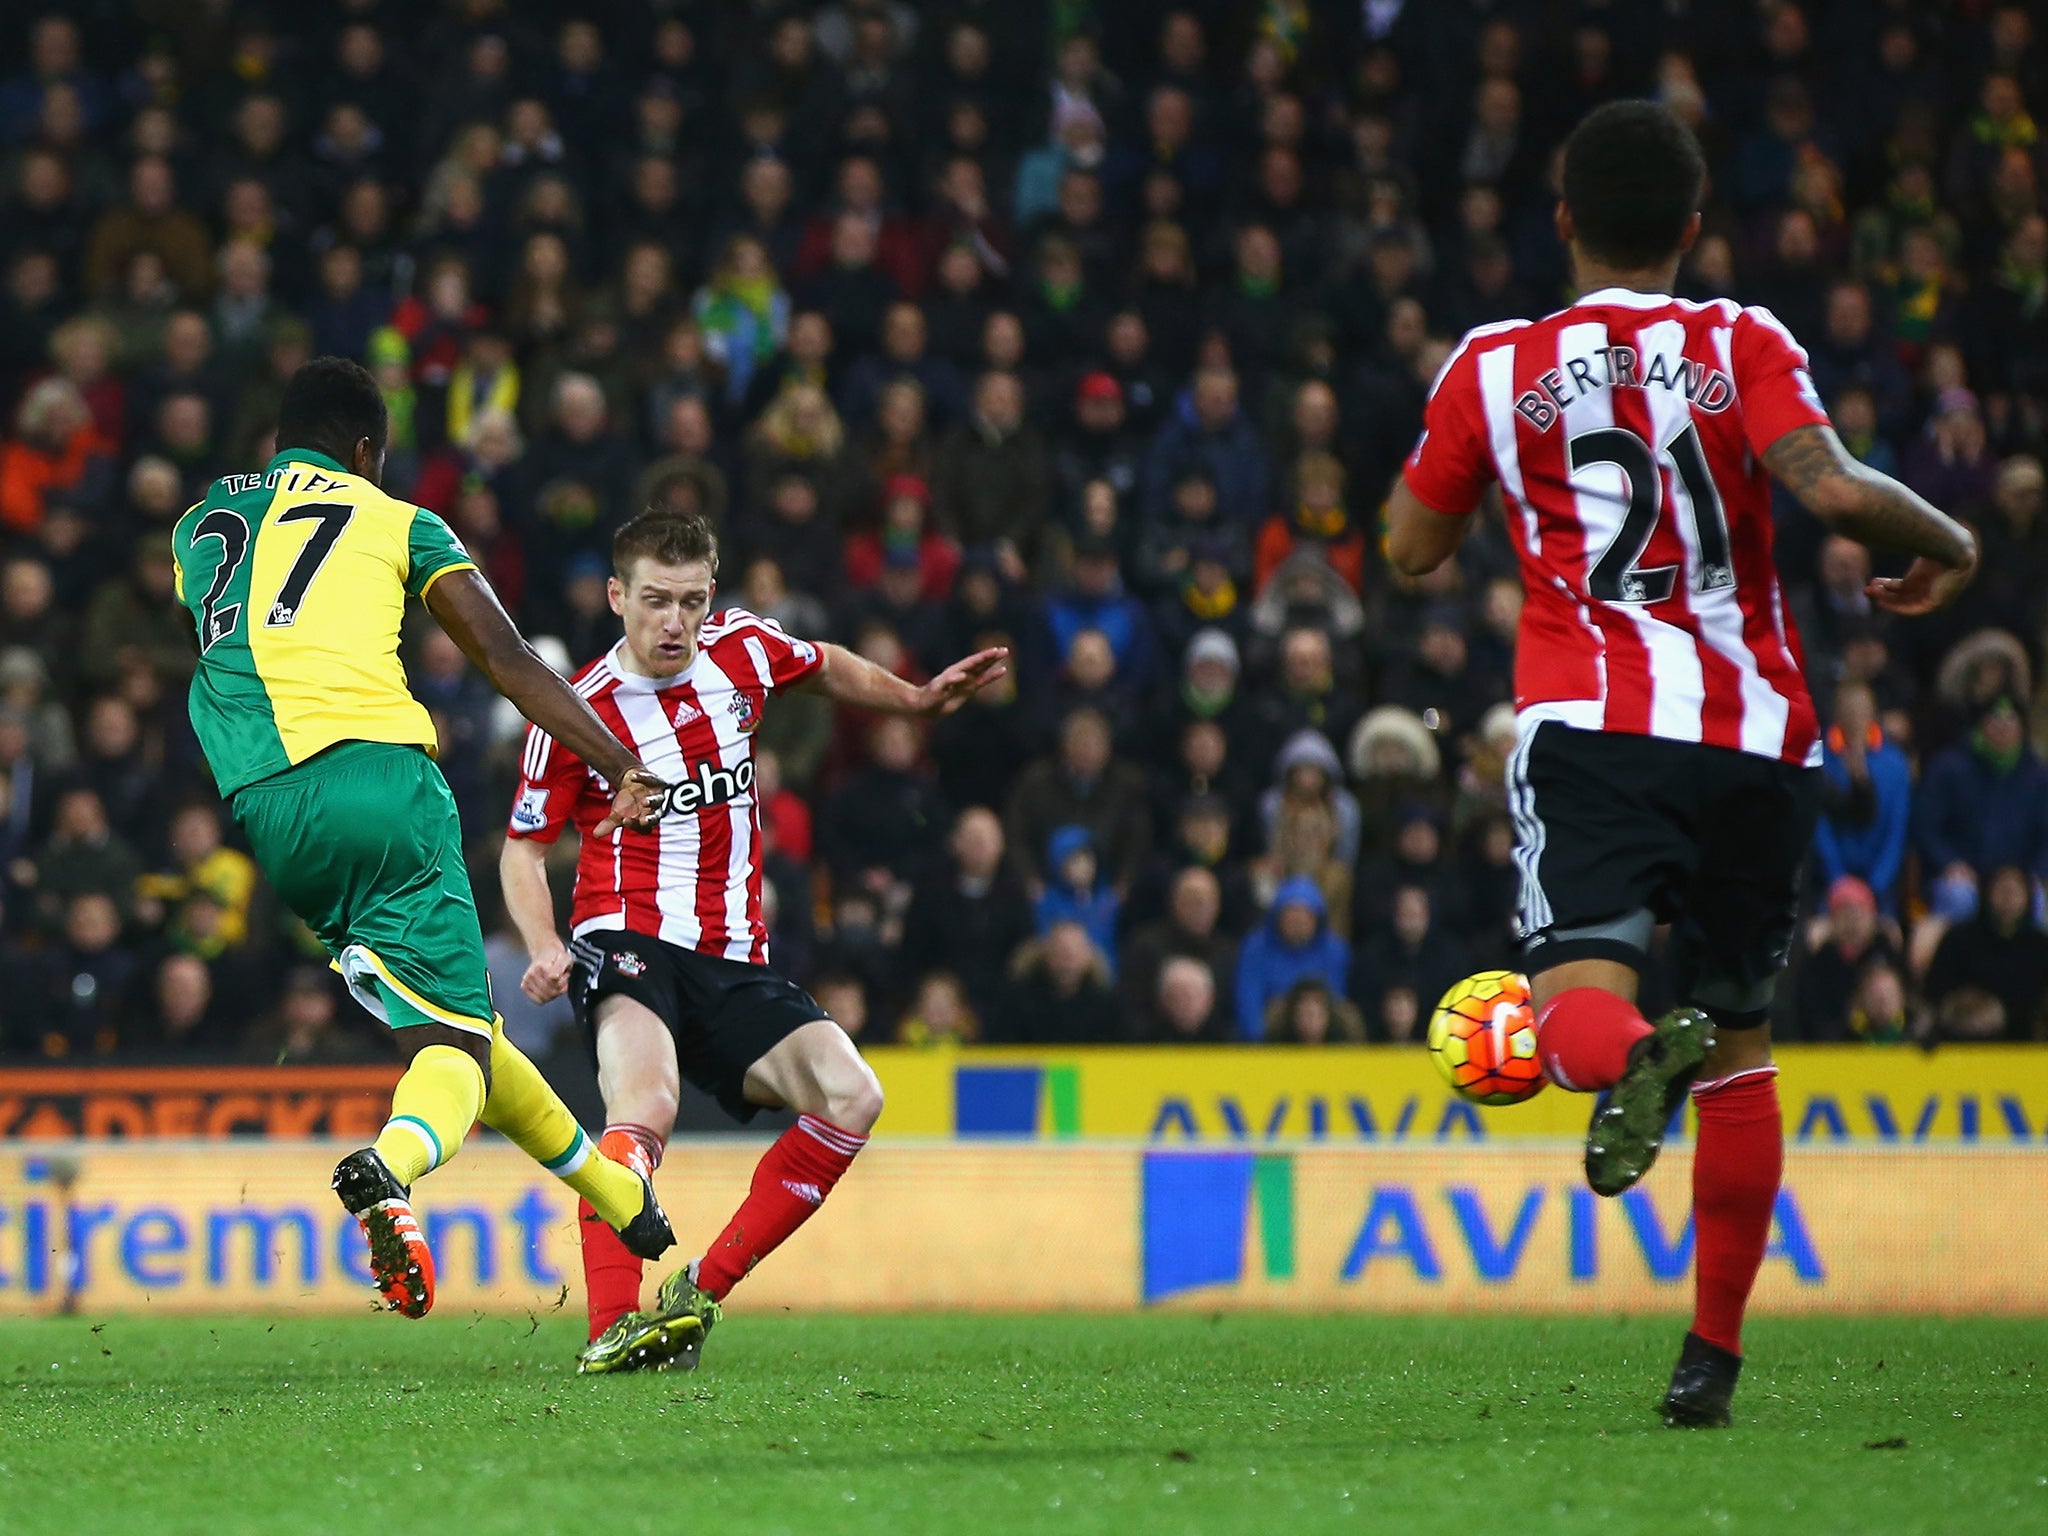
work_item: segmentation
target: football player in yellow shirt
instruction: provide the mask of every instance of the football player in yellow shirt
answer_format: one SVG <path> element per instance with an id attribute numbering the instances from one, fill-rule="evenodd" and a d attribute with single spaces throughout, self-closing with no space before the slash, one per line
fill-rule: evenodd
<path id="1" fill-rule="evenodd" d="M 652 825 L 667 803 L 664 787 L 525 642 L 456 537 L 437 516 L 380 490 L 389 420 L 375 379 L 355 362 L 324 356 L 305 365 L 289 382 L 281 406 L 276 455 L 261 473 L 223 476 L 173 530 L 178 595 L 194 617 L 201 655 L 188 698 L 194 728 L 217 781 L 266 876 L 327 947 L 354 997 L 389 1025 L 408 1060 L 382 1134 L 337 1167 L 333 1188 L 367 1233 L 375 1281 L 391 1309 L 421 1317 L 433 1302 L 433 1261 L 408 1201 L 412 1183 L 454 1155 L 477 1120 L 501 1132 L 584 1196 L 632 1250 L 654 1258 L 674 1241 L 649 1181 L 599 1152 L 531 1062 L 505 1037 L 491 999 L 480 927 L 466 871 L 455 804 L 437 767 L 435 726 L 408 688 L 397 651 L 406 598 L 417 596 L 491 682 L 536 723 L 579 753 L 616 793 L 599 835 Z"/>

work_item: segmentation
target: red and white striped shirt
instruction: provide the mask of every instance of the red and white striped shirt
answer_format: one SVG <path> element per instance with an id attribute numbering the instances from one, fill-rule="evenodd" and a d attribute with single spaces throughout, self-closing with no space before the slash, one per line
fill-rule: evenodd
<path id="1" fill-rule="evenodd" d="M 677 788 L 670 813 L 651 834 L 616 832 L 602 841 L 589 834 L 610 808 L 613 789 L 575 755 L 536 727 L 529 728 L 509 835 L 552 843 L 572 820 L 582 835 L 571 921 L 575 936 L 598 930 L 625 930 L 730 960 L 767 964 L 767 930 L 762 916 L 759 812 L 755 797 L 753 737 L 770 694 L 810 677 L 823 662 L 818 647 L 743 609 L 729 608 L 705 621 L 692 664 L 670 679 L 651 679 L 632 673 L 622 663 L 623 642 L 575 675 L 572 685 L 650 770 Z"/>
<path id="2" fill-rule="evenodd" d="M 1550 718 L 1571 726 L 1722 746 L 1804 765 L 1820 761 L 1819 730 L 1774 566 L 1770 484 L 1760 455 L 1786 431 L 1828 421 L 1807 373 L 1807 354 L 1769 311 L 1721 300 L 1701 304 L 1612 287 L 1544 319 L 1480 326 L 1465 337 L 1433 384 L 1422 434 L 1405 467 L 1406 483 L 1428 507 L 1455 516 L 1473 510 L 1488 480 L 1499 481 L 1527 592 L 1517 644 L 1516 695 L 1522 727 Z"/>

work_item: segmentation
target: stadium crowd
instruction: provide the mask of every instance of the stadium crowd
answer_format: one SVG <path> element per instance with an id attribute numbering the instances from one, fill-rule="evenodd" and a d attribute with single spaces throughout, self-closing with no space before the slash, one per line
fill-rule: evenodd
<path id="1" fill-rule="evenodd" d="M 1501 788 L 1520 586 L 1499 516 L 1438 576 L 1407 582 L 1379 558 L 1379 504 L 1416 435 L 1428 382 L 1465 327 L 1558 307 L 1567 275 L 1551 220 L 1557 145 L 1583 111 L 1615 95 L 1654 94 L 1696 127 L 1714 167 L 1710 207 L 1682 289 L 1769 305 L 1811 349 L 1813 377 L 1853 451 L 1982 530 L 1984 570 L 1957 611 L 1906 624 L 1870 610 L 1868 555 L 1784 504 L 1779 555 L 1828 735 L 1828 805 L 1782 1022 L 1795 1039 L 2036 1038 L 2048 1017 L 2048 770 L 2036 754 L 2048 585 L 2048 230 L 2047 47 L 2023 4 L 1335 0 L 886 0 L 189 6 L 77 0 L 0 36 L 0 1049 L 19 1059 L 222 1055 L 303 1061 L 375 1058 L 384 1048 L 239 851 L 183 715 L 191 627 L 173 598 L 167 530 L 215 475 L 264 463 L 283 379 L 316 353 L 363 359 L 384 386 L 393 424 L 387 488 L 442 513 L 564 669 L 609 646 L 608 533 L 638 507 L 699 508 L 721 530 L 723 597 L 919 677 L 983 643 L 1015 647 L 1015 677 L 929 731 L 780 697 L 758 733 L 775 958 L 862 1040 L 1416 1040 L 1437 991 L 1472 968 L 1511 964 L 1512 835 Z M 492 908 L 521 725 L 422 612 L 406 656 L 471 838 L 503 1008 L 529 1045 L 563 1025 L 516 995 L 525 954 Z"/>

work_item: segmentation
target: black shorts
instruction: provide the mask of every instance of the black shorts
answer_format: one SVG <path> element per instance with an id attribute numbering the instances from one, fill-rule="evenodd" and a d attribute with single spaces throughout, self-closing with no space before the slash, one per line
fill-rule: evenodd
<path id="1" fill-rule="evenodd" d="M 1726 748 L 1575 728 L 1546 720 L 1527 733 L 1507 764 L 1507 787 L 1516 829 L 1524 965 L 1532 974 L 1578 959 L 1609 958 L 1640 967 L 1652 924 L 1671 923 L 1676 979 L 1682 1001 L 1731 1013 L 1754 1014 L 1766 1008 L 1793 936 L 1801 871 L 1815 833 L 1820 797 L 1820 771 Z"/>
<path id="2" fill-rule="evenodd" d="M 759 1111 L 744 1096 L 744 1080 L 751 1066 L 797 1029 L 829 1016 L 808 992 L 765 966 L 699 953 L 650 936 L 621 930 L 591 932 L 572 941 L 571 997 L 594 1056 L 597 1004 L 608 996 L 626 996 L 646 1006 L 667 1025 L 674 1039 L 681 1077 L 717 1100 L 734 1119 L 747 1122 Z"/>

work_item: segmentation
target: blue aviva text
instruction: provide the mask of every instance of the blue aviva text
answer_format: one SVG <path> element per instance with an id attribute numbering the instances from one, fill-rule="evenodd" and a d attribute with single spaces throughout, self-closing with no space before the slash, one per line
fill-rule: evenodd
<path id="1" fill-rule="evenodd" d="M 1349 1235 L 1334 1277 L 1341 1283 L 1369 1287 L 1380 1277 L 1434 1284 L 1467 1276 L 1502 1285 L 1557 1263 L 1569 1282 L 1591 1283 L 1603 1277 L 1603 1232 L 1623 1234 L 1623 1247 L 1657 1284 L 1682 1282 L 1692 1264 L 1695 1230 L 1688 1210 L 1663 1211 L 1649 1190 L 1638 1187 L 1607 1203 L 1580 1186 L 1558 1187 L 1539 1181 L 1489 1180 L 1487 1191 L 1470 1184 L 1421 1178 L 1374 1181 L 1360 1204 L 1343 1210 L 1298 1211 L 1291 1154 L 1224 1151 L 1150 1152 L 1143 1163 L 1143 1300 L 1152 1302 L 1201 1287 L 1244 1283 L 1254 1252 L 1267 1282 L 1292 1281 L 1300 1272 L 1298 1221 L 1312 1219 L 1327 1239 L 1333 1222 Z M 1777 1197 L 1766 1260 L 1783 1262 L 1801 1285 L 1824 1284 L 1827 1271 L 1794 1187 L 1786 1186 Z M 1614 1260 L 1611 1237 L 1604 1257 Z"/>
<path id="2" fill-rule="evenodd" d="M 1339 1273 L 1343 1281 L 1361 1280 L 1374 1263 L 1405 1265 L 1418 1280 L 1435 1281 L 1445 1277 L 1445 1253 L 1461 1248 L 1479 1279 L 1494 1282 L 1510 1281 L 1521 1270 L 1531 1237 L 1553 1192 L 1540 1185 L 1529 1187 L 1512 1213 L 1495 1222 L 1475 1188 L 1451 1185 L 1440 1191 L 1451 1222 L 1424 1220 L 1424 1203 L 1412 1186 L 1377 1185 Z M 1690 1214 L 1667 1224 L 1648 1191 L 1639 1187 L 1626 1192 L 1616 1201 L 1632 1244 L 1653 1281 L 1678 1282 L 1686 1277 L 1693 1259 L 1694 1229 Z M 1783 1260 L 1802 1283 L 1819 1284 L 1826 1274 L 1793 1191 L 1785 1187 L 1777 1195 L 1766 1261 Z M 1605 1203 L 1587 1189 L 1574 1187 L 1563 1192 L 1568 1278 L 1585 1281 L 1599 1277 L 1598 1235 Z"/>

